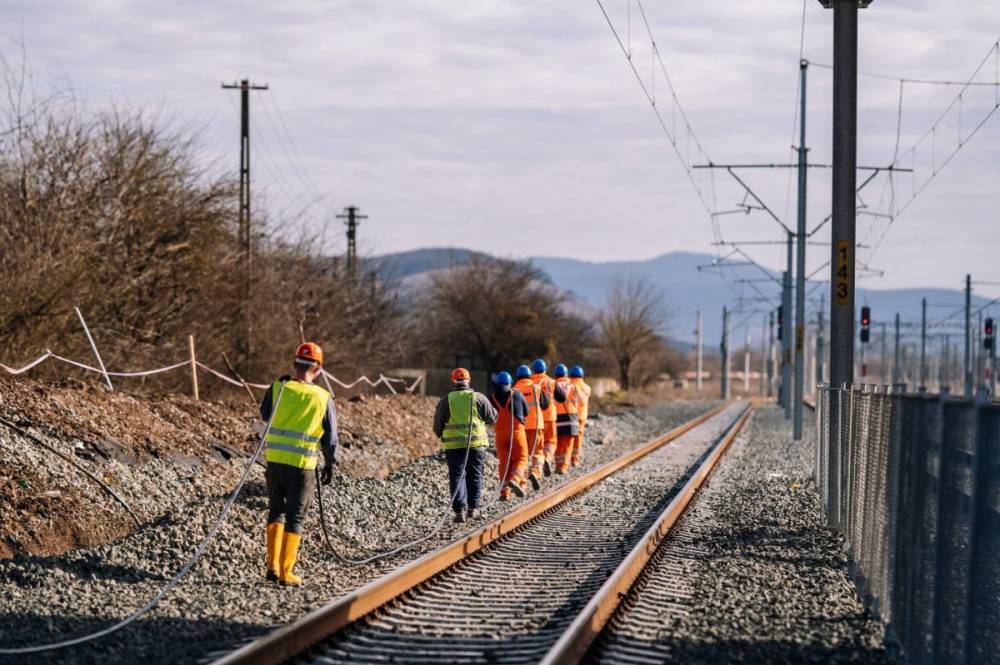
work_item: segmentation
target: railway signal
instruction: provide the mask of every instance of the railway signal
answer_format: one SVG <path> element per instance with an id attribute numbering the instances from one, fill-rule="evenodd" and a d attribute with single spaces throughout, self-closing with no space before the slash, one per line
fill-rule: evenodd
<path id="1" fill-rule="evenodd" d="M 984 342 L 983 346 L 985 350 L 992 350 L 994 346 L 994 323 L 992 318 L 986 318 L 984 325 Z"/>
<path id="2" fill-rule="evenodd" d="M 866 354 L 867 345 L 870 340 L 870 306 L 863 306 L 861 309 L 861 325 L 860 336 L 861 346 L 860 353 L 861 375 L 863 380 L 868 374 L 867 369 Z"/>

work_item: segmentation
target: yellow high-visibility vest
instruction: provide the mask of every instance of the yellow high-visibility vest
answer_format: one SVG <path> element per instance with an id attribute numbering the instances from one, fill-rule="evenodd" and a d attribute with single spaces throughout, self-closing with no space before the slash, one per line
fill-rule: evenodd
<path id="1" fill-rule="evenodd" d="M 449 419 L 443 431 L 441 439 L 442 448 L 446 450 L 455 449 L 463 449 L 467 446 L 472 447 L 484 447 L 488 445 L 488 439 L 485 423 L 480 416 L 475 401 L 475 394 L 471 389 L 454 391 L 448 394 Z"/>
<path id="2" fill-rule="evenodd" d="M 272 414 L 271 425 L 266 438 L 266 460 L 270 463 L 279 463 L 307 470 L 315 470 L 321 451 L 320 441 L 323 433 L 323 420 L 329 405 L 330 394 L 321 387 L 289 379 L 283 385 L 277 381 L 272 386 L 272 408 L 277 407 Z M 277 398 L 280 390 L 281 396 L 280 403 Z"/>

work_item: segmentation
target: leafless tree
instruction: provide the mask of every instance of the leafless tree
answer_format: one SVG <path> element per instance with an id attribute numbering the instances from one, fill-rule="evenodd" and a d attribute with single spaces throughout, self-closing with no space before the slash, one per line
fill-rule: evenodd
<path id="1" fill-rule="evenodd" d="M 457 355 L 470 355 L 479 368 L 496 371 L 508 369 L 539 356 L 567 360 L 581 357 L 592 336 L 590 323 L 569 311 L 569 297 L 550 284 L 544 274 L 529 263 L 474 255 L 467 264 L 434 273 L 428 291 L 418 304 L 421 345 L 417 349 L 420 364 L 447 366 L 453 363 Z"/>
<path id="2" fill-rule="evenodd" d="M 667 320 L 667 313 L 664 296 L 660 290 L 647 279 L 638 277 L 615 279 L 610 287 L 605 307 L 598 317 L 598 326 L 601 341 L 616 361 L 621 387 L 627 391 L 633 384 L 635 364 L 642 358 L 649 358 L 661 352 L 665 344 L 662 332 Z"/>

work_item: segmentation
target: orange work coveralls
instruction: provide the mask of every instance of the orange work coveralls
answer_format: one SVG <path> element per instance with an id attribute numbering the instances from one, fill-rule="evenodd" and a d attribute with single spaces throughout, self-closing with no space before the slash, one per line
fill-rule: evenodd
<path id="1" fill-rule="evenodd" d="M 571 454 L 571 465 L 576 466 L 582 462 L 582 446 L 584 439 L 586 426 L 589 413 L 589 401 L 591 394 L 591 387 L 585 383 L 584 378 L 576 377 L 570 380 L 577 392 L 578 413 L 579 421 L 579 435 L 576 440 L 576 444 Z"/>
<path id="2" fill-rule="evenodd" d="M 490 399 L 497 408 L 498 414 L 495 429 L 495 442 L 498 458 L 498 474 L 501 487 L 501 496 L 509 496 L 511 491 L 505 484 L 509 479 L 523 489 L 527 483 L 528 447 L 525 426 L 517 419 L 513 417 L 511 409 L 513 394 L 509 394 L 506 403 L 501 405 L 494 395 Z"/>
<path id="3" fill-rule="evenodd" d="M 543 411 L 544 429 L 544 458 L 550 465 L 554 464 L 554 457 L 557 445 L 556 422 L 557 417 L 555 395 L 555 381 L 545 373 L 537 373 L 532 375 L 531 381 L 548 397 L 549 407 Z"/>
<path id="4" fill-rule="evenodd" d="M 555 403 L 557 414 L 557 420 L 555 424 L 557 429 L 557 444 L 554 454 L 555 469 L 557 473 L 562 474 L 568 471 L 570 463 L 570 457 L 576 447 L 577 440 L 579 436 L 579 416 L 578 398 L 576 389 L 569 379 L 560 379 L 555 382 L 565 395 L 565 401 Z"/>
<path id="5" fill-rule="evenodd" d="M 528 406 L 528 415 L 525 422 L 525 432 L 527 445 L 531 466 L 530 472 L 533 479 L 537 481 L 542 477 L 542 469 L 544 458 L 544 419 L 542 406 L 543 400 L 540 388 L 533 383 L 532 379 L 522 378 L 515 383 L 514 389 L 522 393 Z"/>

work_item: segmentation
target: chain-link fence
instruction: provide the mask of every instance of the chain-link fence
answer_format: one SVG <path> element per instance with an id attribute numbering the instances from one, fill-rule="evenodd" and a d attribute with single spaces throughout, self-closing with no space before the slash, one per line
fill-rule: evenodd
<path id="1" fill-rule="evenodd" d="M 817 397 L 817 454 L 815 474 L 830 525 L 841 530 L 848 544 L 851 573 L 866 605 L 886 622 L 888 639 L 910 663 L 1000 663 L 1000 405 L 921 395 L 902 395 L 876 385 L 836 389 L 820 387 Z"/>

